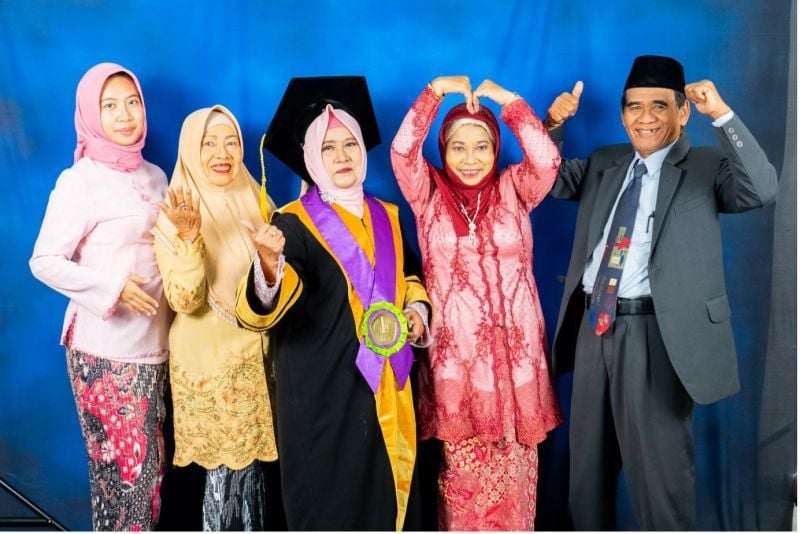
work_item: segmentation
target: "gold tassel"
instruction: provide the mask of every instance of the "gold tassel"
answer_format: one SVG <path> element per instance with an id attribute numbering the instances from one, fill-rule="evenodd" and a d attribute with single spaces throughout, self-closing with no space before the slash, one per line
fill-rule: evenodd
<path id="1" fill-rule="evenodd" d="M 259 152 L 260 156 L 261 172 L 260 201 L 260 210 L 265 223 L 270 221 L 269 205 L 267 197 L 266 182 L 266 174 L 264 158 L 264 146 L 266 135 L 266 133 L 262 135 Z"/>

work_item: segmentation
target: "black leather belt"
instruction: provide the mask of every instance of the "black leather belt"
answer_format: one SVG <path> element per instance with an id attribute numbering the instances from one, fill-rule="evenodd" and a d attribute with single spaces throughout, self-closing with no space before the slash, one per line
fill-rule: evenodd
<path id="1" fill-rule="evenodd" d="M 617 298 L 617 315 L 632 315 L 655 314 L 655 310 L 652 297 L 648 296 L 630 299 L 622 298 Z M 585 305 L 586 309 L 589 309 L 591 301 L 591 294 L 585 294 Z"/>

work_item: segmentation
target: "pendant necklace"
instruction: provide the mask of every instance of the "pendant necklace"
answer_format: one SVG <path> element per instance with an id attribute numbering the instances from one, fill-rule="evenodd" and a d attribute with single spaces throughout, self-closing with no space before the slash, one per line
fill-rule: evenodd
<path id="1" fill-rule="evenodd" d="M 480 209 L 481 196 L 482 192 L 479 192 L 477 199 L 476 208 L 474 213 L 472 217 L 470 217 L 463 201 L 460 204 L 460 210 L 463 214 L 468 224 L 469 233 L 468 240 L 468 244 L 474 245 L 477 243 L 476 232 L 476 228 L 475 219 L 476 219 Z"/>

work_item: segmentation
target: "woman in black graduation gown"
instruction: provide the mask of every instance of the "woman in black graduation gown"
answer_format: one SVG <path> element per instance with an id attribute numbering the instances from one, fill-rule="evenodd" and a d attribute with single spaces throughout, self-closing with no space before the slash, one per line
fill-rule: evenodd
<path id="1" fill-rule="evenodd" d="M 406 253 L 396 206 L 378 200 L 362 191 L 366 172 L 366 151 L 380 142 L 371 102 L 363 77 L 293 78 L 267 133 L 266 147 L 305 179 L 315 184 L 304 197 L 283 207 L 270 224 L 251 234 L 259 255 L 239 289 L 236 314 L 242 325 L 257 330 L 269 330 L 274 341 L 279 451 L 283 496 L 289 530 L 394 530 L 419 528 L 419 511 L 413 479 L 416 451 L 416 429 L 409 373 L 413 359 L 409 344 L 427 345 L 428 296 L 419 280 L 414 254 Z"/>

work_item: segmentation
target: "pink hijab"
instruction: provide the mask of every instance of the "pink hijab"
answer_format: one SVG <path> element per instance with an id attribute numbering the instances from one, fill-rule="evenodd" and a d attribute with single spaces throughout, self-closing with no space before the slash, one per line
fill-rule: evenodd
<path id="1" fill-rule="evenodd" d="M 334 198 L 335 202 L 359 218 L 363 217 L 363 183 L 366 177 L 367 157 L 362 134 L 357 121 L 348 113 L 340 109 L 335 109 L 329 104 L 325 109 L 309 126 L 306 132 L 304 142 L 304 160 L 310 176 L 322 193 L 326 193 Z M 336 186 L 324 167 L 321 151 L 323 142 L 330 123 L 330 127 L 343 126 L 347 128 L 359 144 L 362 154 L 362 167 L 357 181 L 349 188 L 343 189 Z"/>
<path id="2" fill-rule="evenodd" d="M 100 117 L 100 103 L 101 93 L 106 80 L 114 74 L 123 73 L 128 75 L 133 81 L 139 93 L 143 110 L 145 112 L 143 96 L 140 85 L 134 74 L 122 66 L 112 63 L 101 63 L 88 70 L 79 82 L 76 94 L 75 127 L 77 135 L 77 144 L 74 154 L 74 163 L 86 156 L 115 170 L 123 172 L 131 172 L 141 167 L 144 161 L 141 151 L 144 145 L 147 131 L 146 114 L 141 138 L 134 144 L 127 146 L 119 145 L 110 140 L 103 130 Z"/>

